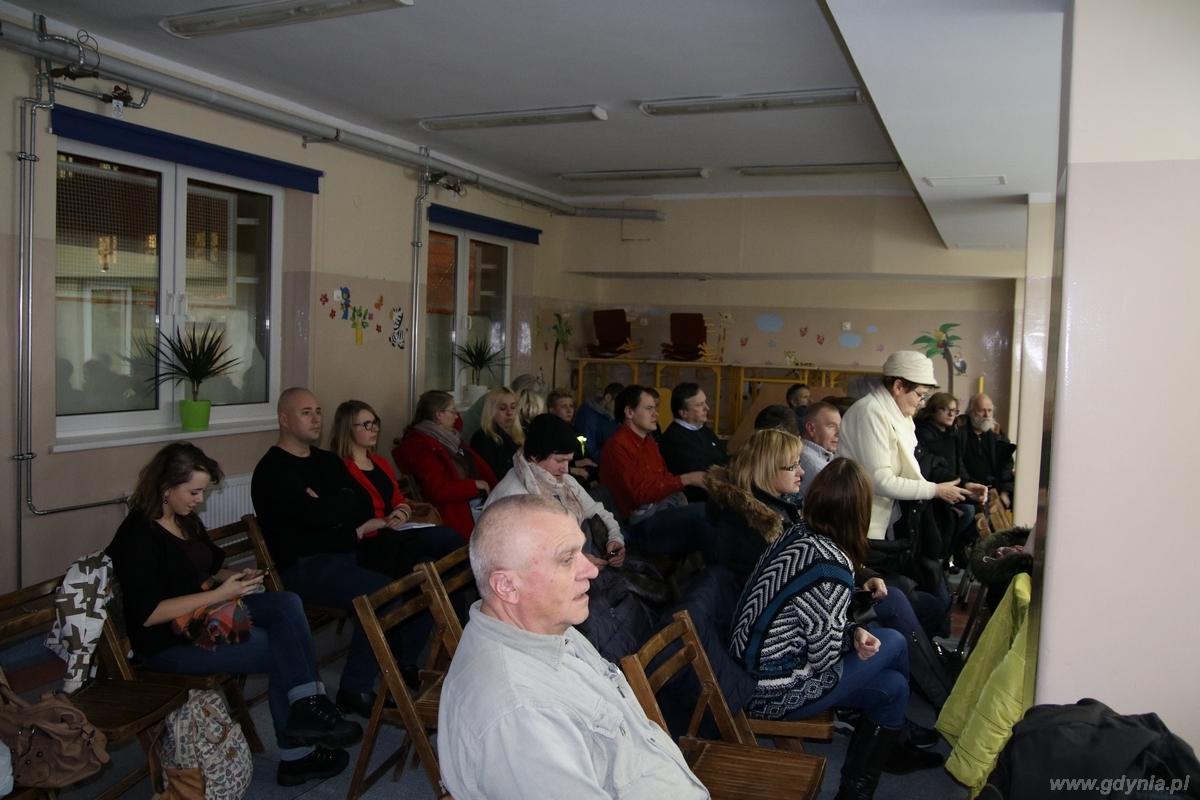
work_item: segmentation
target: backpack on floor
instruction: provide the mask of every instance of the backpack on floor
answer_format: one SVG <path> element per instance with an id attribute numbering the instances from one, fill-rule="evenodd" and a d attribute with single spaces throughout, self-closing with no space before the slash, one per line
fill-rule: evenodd
<path id="1" fill-rule="evenodd" d="M 213 690 L 191 690 L 188 702 L 168 715 L 151 749 L 150 758 L 152 785 L 161 800 L 241 800 L 252 780 L 253 765 L 249 748 L 240 725 L 233 722 L 219 693 Z"/>

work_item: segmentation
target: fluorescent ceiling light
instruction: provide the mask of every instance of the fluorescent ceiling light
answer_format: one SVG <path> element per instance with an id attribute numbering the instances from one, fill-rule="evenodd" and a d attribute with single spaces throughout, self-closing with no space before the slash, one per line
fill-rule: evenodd
<path id="1" fill-rule="evenodd" d="M 427 118 L 419 121 L 420 127 L 430 131 L 460 130 L 499 127 L 522 126 L 578 122 L 607 121 L 607 111 L 600 106 L 590 105 L 586 106 L 540 109 L 509 112 L 500 112 Z"/>
<path id="2" fill-rule="evenodd" d="M 1006 179 L 1005 175 L 991 175 L 989 176 L 958 176 L 926 177 L 922 180 L 931 187 L 991 186 L 1006 185 Z"/>
<path id="3" fill-rule="evenodd" d="M 901 167 L 900 162 L 871 162 L 863 163 L 817 164 L 741 167 L 736 169 L 744 177 L 769 176 L 818 175 L 841 174 L 898 172 Z"/>
<path id="4" fill-rule="evenodd" d="M 694 178 L 708 178 L 708 172 L 707 168 L 679 168 L 671 169 L 619 170 L 567 173 L 559 175 L 560 180 L 572 182 L 589 182 Z"/>
<path id="5" fill-rule="evenodd" d="M 272 2 L 263 2 L 224 7 L 163 18 L 158 25 L 173 36 L 186 39 L 202 36 L 229 33 L 363 13 L 414 5 L 412 0 L 276 0 Z"/>
<path id="6" fill-rule="evenodd" d="M 640 107 L 644 114 L 658 116 L 786 109 L 796 109 L 861 104 L 864 100 L 858 88 L 837 88 L 775 93 L 747 94 L 716 97 L 685 98 L 643 102 Z"/>

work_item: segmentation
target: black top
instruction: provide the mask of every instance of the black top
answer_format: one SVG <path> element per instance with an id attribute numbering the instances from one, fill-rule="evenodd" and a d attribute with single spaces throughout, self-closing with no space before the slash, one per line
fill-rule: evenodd
<path id="1" fill-rule="evenodd" d="M 251 484 L 252 499 L 258 521 L 277 566 L 284 569 L 294 564 L 299 557 L 327 553 L 354 552 L 358 542 L 356 527 L 365 519 L 356 496 L 354 481 L 341 459 L 328 451 L 313 447 L 308 458 L 297 457 L 273 445 L 255 467 Z"/>
<path id="2" fill-rule="evenodd" d="M 666 429 L 659 441 L 659 448 L 668 470 L 676 476 L 690 472 L 703 471 L 714 465 L 725 466 L 730 460 L 726 450 L 726 444 L 716 436 L 710 427 L 704 425 L 694 431 L 685 427 L 675 420 Z M 689 486 L 685 488 L 685 494 L 691 502 L 703 502 L 708 495 L 702 488 Z"/>
<path id="3" fill-rule="evenodd" d="M 150 521 L 137 511 L 131 511 L 120 526 L 106 552 L 113 561 L 115 576 L 122 592 L 124 616 L 131 645 L 136 655 L 146 657 L 174 645 L 189 642 L 171 631 L 169 622 L 146 627 L 144 623 L 163 600 L 202 592 L 197 576 L 197 567 L 185 552 L 180 540 L 156 522 Z M 224 560 L 224 552 L 205 538 L 204 542 L 212 555 L 210 575 L 219 571 Z"/>
<path id="4" fill-rule="evenodd" d="M 953 426 L 940 431 L 931 419 L 924 419 L 917 423 L 915 431 L 918 442 L 931 455 L 945 459 L 945 469 L 954 475 L 943 480 L 961 479 L 964 484 L 970 481 L 970 477 L 966 470 L 963 459 L 963 443 Z M 934 479 L 925 476 L 929 481 Z"/>
<path id="5" fill-rule="evenodd" d="M 385 517 L 393 511 L 394 507 L 391 502 L 396 487 L 391 476 L 384 470 L 376 466 L 370 470 L 364 470 L 363 473 L 374 486 L 384 503 L 383 513 Z M 373 502 L 365 487 L 355 481 L 355 488 L 360 507 L 360 514 L 365 515 L 362 521 L 374 517 L 374 507 Z"/>
<path id="6" fill-rule="evenodd" d="M 495 425 L 492 430 L 500 436 L 502 442 L 498 443 L 481 429 L 475 432 L 470 442 L 471 447 L 490 467 L 498 480 L 502 479 L 512 468 L 512 460 L 519 447 L 507 432 Z"/>
<path id="7" fill-rule="evenodd" d="M 1004 434 L 993 431 L 976 434 L 968 421 L 957 429 L 962 445 L 964 467 L 972 480 L 997 490 L 1012 493 L 1014 484 L 1013 457 L 1015 448 Z"/>

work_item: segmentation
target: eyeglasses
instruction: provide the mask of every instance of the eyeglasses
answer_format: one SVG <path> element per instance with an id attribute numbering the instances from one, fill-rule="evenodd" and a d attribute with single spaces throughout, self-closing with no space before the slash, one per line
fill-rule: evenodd
<path id="1" fill-rule="evenodd" d="M 376 417 L 372 420 L 368 420 L 360 423 L 358 422 L 352 424 L 353 427 L 360 427 L 367 431 L 370 431 L 379 429 L 381 424 L 381 419 Z"/>
<path id="2" fill-rule="evenodd" d="M 793 464 L 779 467 L 780 471 L 789 471 L 793 472 L 799 468 L 802 463 L 798 461 Z"/>
<path id="3" fill-rule="evenodd" d="M 929 397 L 930 392 L 922 393 L 914 389 L 911 390 L 911 392 L 917 396 L 918 400 L 918 405 L 923 405 Z"/>
<path id="4" fill-rule="evenodd" d="M 944 408 L 940 410 L 951 416 L 956 416 L 961 412 L 956 408 Z"/>

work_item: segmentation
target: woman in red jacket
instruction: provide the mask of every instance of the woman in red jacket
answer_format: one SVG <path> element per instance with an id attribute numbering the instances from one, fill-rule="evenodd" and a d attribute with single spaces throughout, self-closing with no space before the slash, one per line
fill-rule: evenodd
<path id="1" fill-rule="evenodd" d="M 415 477 L 425 500 L 436 505 L 445 525 L 455 529 L 462 539 L 469 540 L 475 521 L 475 514 L 498 481 L 485 461 L 461 440 L 455 425 L 459 417 L 453 397 L 447 392 L 433 390 L 425 393 L 419 399 L 413 420 L 399 444 L 391 452 L 399 470 Z"/>

